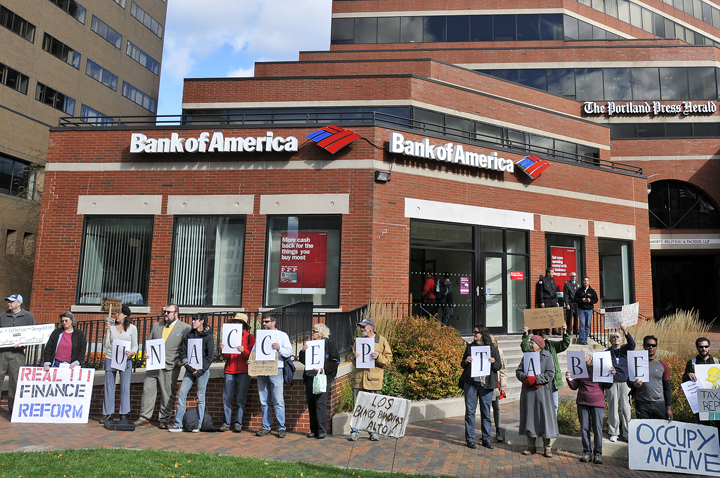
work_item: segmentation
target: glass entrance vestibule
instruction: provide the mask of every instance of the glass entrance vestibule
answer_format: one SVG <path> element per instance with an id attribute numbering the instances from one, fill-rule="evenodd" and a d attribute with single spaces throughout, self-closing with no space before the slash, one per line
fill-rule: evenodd
<path id="1" fill-rule="evenodd" d="M 449 311 L 440 303 L 448 300 L 441 298 L 431 299 L 428 291 L 428 274 L 440 281 L 450 280 L 452 292 L 452 313 L 448 325 L 455 327 L 463 334 L 470 334 L 474 324 L 486 325 L 492 333 L 510 333 L 521 332 L 523 327 L 523 310 L 528 307 L 530 294 L 528 231 L 475 225 L 459 224 L 413 219 L 410 224 L 410 271 L 409 283 L 414 313 L 427 316 L 434 315 L 439 319 Z"/>

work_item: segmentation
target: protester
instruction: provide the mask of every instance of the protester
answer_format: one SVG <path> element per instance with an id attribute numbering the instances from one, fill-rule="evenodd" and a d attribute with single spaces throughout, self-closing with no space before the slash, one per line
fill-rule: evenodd
<path id="1" fill-rule="evenodd" d="M 698 354 L 687 362 L 684 373 L 682 377 L 682 382 L 693 381 L 697 382 L 698 378 L 695 372 L 695 365 L 699 364 L 703 365 L 720 363 L 720 361 L 712 356 L 709 352 L 710 346 L 710 340 L 704 337 L 698 337 L 695 342 Z M 699 423 L 710 426 L 720 425 L 720 421 L 715 420 L 707 421 L 699 421 L 699 414 L 694 414 Z"/>
<path id="2" fill-rule="evenodd" d="M 490 409 L 493 397 L 493 392 L 498 386 L 498 371 L 503 365 L 497 348 L 494 344 L 488 329 L 474 326 L 474 340 L 467 345 L 461 363 L 463 370 L 460 380 L 463 384 L 465 403 L 465 434 L 466 446 L 475 450 L 478 446 L 475 440 L 475 417 L 479 399 L 481 414 L 482 446 L 489 449 L 494 448 L 491 442 L 491 424 Z M 473 358 L 471 352 L 473 346 L 490 346 L 490 352 L 490 374 L 486 376 L 471 377 L 471 373 Z"/>
<path id="3" fill-rule="evenodd" d="M 503 351 L 499 346 L 496 337 L 492 337 L 493 344 L 498 350 L 502 365 L 501 369 L 498 372 L 498 388 L 493 391 L 492 411 L 496 432 L 496 441 L 500 443 L 504 441 L 504 434 L 501 428 L 501 422 L 500 399 L 505 398 L 505 389 L 507 381 L 506 364 Z"/>
<path id="4" fill-rule="evenodd" d="M 44 349 L 43 354 L 43 364 L 46 371 L 51 367 L 58 367 L 62 364 L 68 364 L 70 369 L 80 365 L 85 361 L 86 349 L 86 338 L 83 332 L 77 328 L 77 321 L 72 312 L 67 311 L 59 315 L 61 327 L 56 329 L 52 332 Z"/>
<path id="5" fill-rule="evenodd" d="M 126 420 L 126 416 L 130 411 L 130 387 L 132 371 L 132 358 L 138 350 L 138 334 L 136 326 L 130 323 L 131 311 L 127 305 L 122 305 L 121 310 L 113 313 L 114 319 L 105 322 L 106 331 L 104 347 L 105 360 L 104 367 L 105 375 L 103 408 L 102 412 L 104 416 L 99 423 L 113 420 L 112 416 L 115 410 L 115 396 L 116 372 L 120 372 L 120 410 L 121 420 Z M 125 350 L 126 359 L 124 370 L 117 370 L 112 368 L 113 343 L 116 339 L 130 341 L 130 349 Z"/>
<path id="6" fill-rule="evenodd" d="M 178 348 L 187 334 L 190 330 L 190 326 L 177 318 L 179 310 L 177 304 L 169 304 L 164 310 L 164 319 L 154 323 L 147 340 L 160 339 L 165 340 L 165 368 L 156 370 L 146 370 L 143 388 L 140 417 L 133 423 L 137 426 L 143 426 L 148 425 L 155 407 L 158 387 L 160 388 L 161 398 L 159 416 L 159 429 L 168 429 L 170 419 L 173 409 L 175 394 L 181 366 L 174 361 Z"/>
<path id="7" fill-rule="evenodd" d="M 255 337 L 250 332 L 250 327 L 247 315 L 242 313 L 237 313 L 228 323 L 243 324 L 241 343 L 237 346 L 238 354 L 222 354 L 226 361 L 224 369 L 223 401 L 224 415 L 224 421 L 219 431 L 223 432 L 229 430 L 231 425 L 233 432 L 241 433 L 245 404 L 250 382 L 250 377 L 248 373 L 248 360 L 255 343 Z M 237 410 L 234 422 L 232 418 L 233 396 L 237 406 Z M 221 350 L 225 348 L 225 344 L 221 344 Z"/>
<path id="8" fill-rule="evenodd" d="M 13 407 L 16 391 L 17 381 L 20 367 L 25 366 L 25 346 L 16 345 L 11 347 L 4 347 L 0 348 L 0 385 L 4 382 L 6 374 L 9 378 L 8 389 L 8 411 L 12 415 Z M 13 294 L 6 298 L 8 310 L 1 315 L 0 320 L 0 327 L 12 327 L 29 326 L 35 324 L 33 315 L 29 312 L 21 308 L 23 301 L 22 295 L 18 294 Z"/>
<path id="9" fill-rule="evenodd" d="M 256 432 L 256 436 L 265 436 L 271 433 L 271 420 L 269 400 L 271 398 L 273 405 L 275 414 L 275 418 L 278 424 L 278 438 L 285 438 L 286 434 L 285 417 L 285 409 L 283 385 L 284 385 L 283 378 L 284 358 L 289 358 L 292 354 L 292 346 L 288 335 L 276 328 L 276 317 L 271 315 L 262 318 L 262 326 L 264 330 L 271 330 L 276 331 L 275 336 L 275 342 L 270 346 L 275 350 L 278 355 L 278 374 L 271 376 L 257 376 L 258 393 L 261 404 L 262 416 L 262 428 Z M 257 346 L 257 342 L 251 351 L 256 351 Z"/>
<path id="10" fill-rule="evenodd" d="M 616 371 L 613 384 L 606 392 L 608 407 L 608 431 L 611 442 L 617 442 L 619 435 L 623 441 L 628 442 L 628 424 L 631 417 L 631 411 L 629 395 L 629 388 L 627 384 L 628 374 L 627 351 L 635 350 L 636 344 L 630 333 L 622 325 L 621 329 L 627 340 L 626 344 L 622 345 L 622 337 L 620 333 L 615 331 L 610 334 L 611 347 L 606 350 L 611 353 L 612 363 Z"/>
<path id="11" fill-rule="evenodd" d="M 358 393 L 362 391 L 368 393 L 379 394 L 382 388 L 384 375 L 384 369 L 392 360 L 392 350 L 387 340 L 382 335 L 375 333 L 375 324 L 374 320 L 370 318 L 366 318 L 358 324 L 363 337 L 374 339 L 375 350 L 371 355 L 375 362 L 375 368 L 369 368 L 355 369 L 351 380 L 353 392 L 353 404 L 357 402 Z M 351 428 L 351 434 L 348 440 L 355 441 L 359 438 L 359 430 Z M 355 365 L 356 360 L 361 354 L 355 350 L 355 345 L 353 345 L 353 365 Z M 370 441 L 378 441 L 379 437 L 375 433 L 369 432 Z"/>
<path id="12" fill-rule="evenodd" d="M 635 399 L 636 419 L 666 419 L 672 422 L 672 396 L 668 365 L 657 357 L 658 339 L 651 334 L 643 338 L 643 346 L 648 352 L 649 366 L 649 381 L 645 384 L 640 378 L 631 383 L 628 379 L 628 384 Z"/>
<path id="13" fill-rule="evenodd" d="M 579 331 L 578 310 L 578 305 L 575 301 L 575 292 L 581 287 L 577 280 L 577 276 L 576 272 L 571 272 L 570 279 L 565 282 L 563 289 L 563 299 L 565 306 L 566 321 L 568 329 L 573 335 L 578 335 Z"/>
<path id="14" fill-rule="evenodd" d="M 333 381 L 335 379 L 340 359 L 337 347 L 329 340 L 330 332 L 329 328 L 323 323 L 318 323 L 312 327 L 312 340 L 323 340 L 325 353 L 323 367 L 310 370 L 304 370 L 303 377 L 309 414 L 310 432 L 306 437 L 311 438 L 324 439 L 327 435 L 327 397 Z M 315 378 L 319 374 L 324 374 L 327 382 L 325 392 L 315 393 L 313 386 Z M 297 359 L 304 364 L 308 345 L 305 344 Z"/>
<path id="15" fill-rule="evenodd" d="M 212 328 L 208 325 L 208 314 L 201 313 L 193 315 L 190 332 L 183 339 L 176 354 L 175 361 L 185 367 L 185 374 L 178 395 L 177 406 L 174 425 L 167 430 L 171 432 L 181 432 L 183 428 L 183 419 L 186 409 L 187 396 L 193 384 L 198 385 L 196 394 L 198 415 L 198 427 L 190 430 L 195 433 L 199 432 L 203 422 L 205 407 L 205 394 L 208 381 L 210 376 L 209 369 L 214 357 L 214 342 Z M 202 339 L 201 358 L 201 368 L 194 367 L 189 364 L 189 339 Z"/>
<path id="16" fill-rule="evenodd" d="M 557 292 L 557 287 L 553 277 L 555 271 L 551 268 L 546 268 L 546 275 L 540 279 L 539 283 L 540 303 L 540 308 L 559 307 Z M 551 332 L 553 335 L 557 335 L 557 329 L 553 328 Z"/>
<path id="17" fill-rule="evenodd" d="M 596 464 L 602 464 L 603 420 L 605 404 L 605 398 L 604 391 L 611 387 L 613 383 L 593 382 L 593 348 L 586 345 L 583 349 L 587 366 L 588 377 L 572 379 L 570 371 L 566 372 L 566 379 L 570 389 L 578 391 L 576 401 L 578 417 L 582 436 L 583 453 L 580 459 L 581 462 L 592 462 Z M 594 436 L 594 446 L 591 452 L 591 429 Z M 609 371 L 615 376 L 616 370 L 612 366 Z"/>
<path id="18" fill-rule="evenodd" d="M 555 376 L 555 368 L 551 353 L 545 347 L 545 341 L 540 335 L 535 335 L 529 340 L 530 352 L 540 352 L 540 372 L 535 376 L 526 375 L 524 369 L 524 361 L 521 361 L 516 371 L 516 377 L 523 383 L 520 399 L 520 413 L 519 434 L 527 436 L 528 448 L 521 453 L 524 455 L 531 455 L 537 452 L 536 439 L 542 436 L 545 457 L 552 458 L 552 445 L 559 434 L 556 411 L 552 403 L 552 386 Z"/>
<path id="19" fill-rule="evenodd" d="M 580 323 L 580 327 L 578 343 L 581 345 L 587 345 L 587 343 L 594 306 L 598 301 L 598 296 L 595 290 L 590 287 L 590 280 L 588 276 L 583 276 L 583 284 L 575 293 L 575 300 L 578 305 L 578 311 Z"/>
<path id="20" fill-rule="evenodd" d="M 555 374 L 554 379 L 551 385 L 552 396 L 556 414 L 559 404 L 558 390 L 564 386 L 564 382 L 557 355 L 565 351 L 569 348 L 571 342 L 571 338 L 567 331 L 567 324 L 563 324 L 562 329 L 562 340 L 558 341 L 554 340 L 545 340 L 545 344 L 544 348 L 549 351 L 553 359 L 555 370 Z M 524 334 L 521 343 L 521 349 L 524 353 L 530 351 L 529 343 L 530 339 L 530 331 L 528 327 L 524 325 Z"/>

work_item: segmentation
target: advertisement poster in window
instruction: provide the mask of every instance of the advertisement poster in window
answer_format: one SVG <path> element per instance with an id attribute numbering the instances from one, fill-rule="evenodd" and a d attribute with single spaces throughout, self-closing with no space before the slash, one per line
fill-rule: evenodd
<path id="1" fill-rule="evenodd" d="M 577 272 L 576 252 L 576 248 L 559 247 L 551 246 L 551 266 L 555 272 L 554 277 L 558 292 L 562 293 L 563 287 L 566 281 L 570 280 L 570 274 L 573 272 Z"/>
<path id="2" fill-rule="evenodd" d="M 325 294 L 326 290 L 327 262 L 327 232 L 282 232 L 281 237 L 280 281 L 279 294 Z"/>

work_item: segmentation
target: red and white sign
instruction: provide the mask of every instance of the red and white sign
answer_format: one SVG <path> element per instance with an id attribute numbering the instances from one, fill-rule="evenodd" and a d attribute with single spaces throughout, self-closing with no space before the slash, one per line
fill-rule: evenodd
<path id="1" fill-rule="evenodd" d="M 563 287 L 566 281 L 570 279 L 570 273 L 577 272 L 576 253 L 576 248 L 559 247 L 551 246 L 551 266 L 555 273 L 554 279 L 557 286 L 558 292 L 562 292 Z"/>
<path id="2" fill-rule="evenodd" d="M 523 271 L 511 271 L 510 274 L 510 279 L 512 280 L 516 280 L 520 281 L 524 280 L 524 275 Z"/>
<path id="3" fill-rule="evenodd" d="M 52 368 L 48 371 L 44 371 L 42 367 L 20 367 L 12 417 L 12 423 L 88 423 L 95 370 L 77 367 L 71 368 Z"/>
<path id="4" fill-rule="evenodd" d="M 278 294 L 325 294 L 326 290 L 327 232 L 282 232 L 281 237 L 281 243 L 280 276 Z"/>

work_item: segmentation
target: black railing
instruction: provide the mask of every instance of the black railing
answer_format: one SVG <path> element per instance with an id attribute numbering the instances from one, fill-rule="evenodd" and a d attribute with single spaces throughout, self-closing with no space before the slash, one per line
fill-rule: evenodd
<path id="1" fill-rule="evenodd" d="M 605 329 L 605 316 L 597 310 L 594 310 L 591 322 L 589 337 L 591 338 L 604 347 L 610 347 L 609 334 L 620 329 Z M 654 321 L 655 319 L 639 314 L 638 315 L 638 320 L 649 321 Z"/>
<path id="2" fill-rule="evenodd" d="M 325 319 L 325 323 L 331 331 L 331 339 L 337 348 L 341 359 L 347 359 L 351 354 L 355 336 L 357 325 L 362 319 L 367 310 L 368 306 L 367 305 L 345 312 L 331 312 L 326 314 Z"/>

